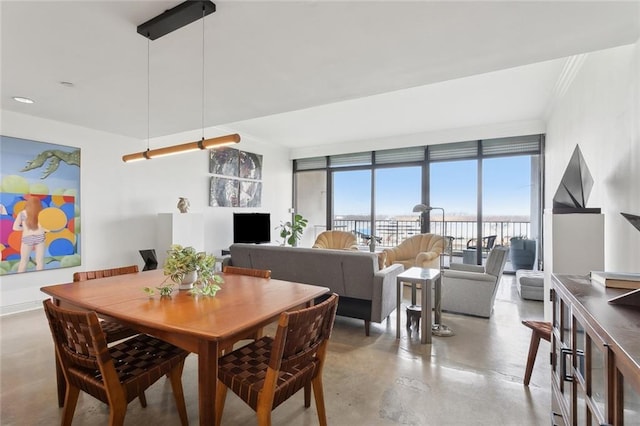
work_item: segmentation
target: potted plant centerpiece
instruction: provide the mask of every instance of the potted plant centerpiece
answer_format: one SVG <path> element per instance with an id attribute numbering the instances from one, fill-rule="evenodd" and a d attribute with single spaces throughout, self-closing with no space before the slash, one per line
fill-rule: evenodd
<path id="1" fill-rule="evenodd" d="M 173 282 L 179 285 L 179 290 L 191 289 L 193 293 L 214 296 L 216 291 L 220 289 L 219 285 L 222 281 L 221 277 L 215 274 L 214 268 L 215 264 L 215 257 L 205 252 L 198 252 L 192 247 L 185 247 L 175 244 L 167 252 L 168 256 L 164 265 L 164 274 L 170 278 Z"/>

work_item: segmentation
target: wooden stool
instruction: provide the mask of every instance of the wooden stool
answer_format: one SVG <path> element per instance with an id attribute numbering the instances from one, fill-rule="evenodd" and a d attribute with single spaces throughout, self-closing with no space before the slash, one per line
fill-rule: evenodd
<path id="1" fill-rule="evenodd" d="M 420 321 L 421 317 L 421 306 L 415 305 L 411 305 L 406 307 L 406 315 L 407 319 L 406 326 L 407 330 L 410 330 L 412 324 L 416 332 L 419 332 Z"/>
<path id="2" fill-rule="evenodd" d="M 551 323 L 542 321 L 535 321 L 523 320 L 521 323 L 528 327 L 532 330 L 530 345 L 524 379 L 524 385 L 528 386 L 534 365 L 540 341 L 541 338 L 550 342 L 552 326 Z"/>

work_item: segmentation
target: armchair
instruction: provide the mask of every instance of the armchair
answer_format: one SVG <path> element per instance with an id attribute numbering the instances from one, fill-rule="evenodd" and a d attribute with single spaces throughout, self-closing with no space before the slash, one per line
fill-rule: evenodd
<path id="1" fill-rule="evenodd" d="M 489 318 L 492 312 L 497 291 L 507 258 L 508 248 L 501 246 L 495 246 L 487 257 L 485 266 L 454 263 L 450 265 L 450 269 L 442 272 L 442 310 L 457 313 Z"/>
<path id="2" fill-rule="evenodd" d="M 358 250 L 356 238 L 354 234 L 349 232 L 333 230 L 324 231 L 319 234 L 312 248 L 334 249 L 343 250 Z"/>
<path id="3" fill-rule="evenodd" d="M 407 269 L 416 266 L 418 267 L 440 269 L 440 263 L 439 256 L 446 250 L 447 240 L 440 235 L 425 233 L 427 234 L 419 234 L 408 238 L 397 246 L 393 248 L 383 250 L 386 256 L 386 265 L 401 264 Z"/>

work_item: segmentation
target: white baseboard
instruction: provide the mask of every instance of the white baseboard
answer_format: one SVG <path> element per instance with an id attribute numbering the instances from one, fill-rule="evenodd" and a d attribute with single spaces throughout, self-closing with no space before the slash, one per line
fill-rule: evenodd
<path id="1" fill-rule="evenodd" d="M 23 303 L 5 306 L 0 307 L 0 316 L 9 315 L 32 310 L 41 309 L 43 308 L 42 302 L 38 300 L 38 301 L 25 302 Z"/>

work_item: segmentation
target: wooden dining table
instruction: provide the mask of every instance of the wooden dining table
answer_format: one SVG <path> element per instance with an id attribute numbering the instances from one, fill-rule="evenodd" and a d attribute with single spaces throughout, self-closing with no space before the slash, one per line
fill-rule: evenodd
<path id="1" fill-rule="evenodd" d="M 198 355 L 199 421 L 201 425 L 213 425 L 215 417 L 215 401 L 219 348 L 223 348 L 276 320 L 281 313 L 303 305 L 311 305 L 314 299 L 329 292 L 329 288 L 273 279 L 266 279 L 241 275 L 223 274 L 224 281 L 215 297 L 194 296 L 185 291 L 175 291 L 170 297 L 150 296 L 143 291 L 145 287 L 153 288 L 159 286 L 165 278 L 161 269 L 79 282 L 46 286 L 40 290 L 49 295 L 58 305 L 96 311 L 100 317 L 120 322 L 142 333 L 152 335 Z"/>

